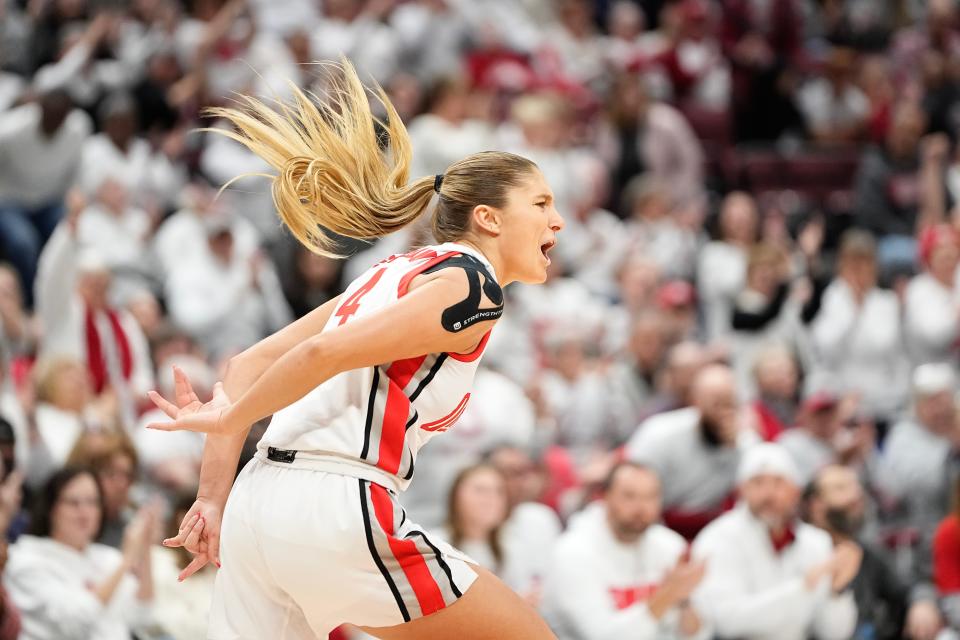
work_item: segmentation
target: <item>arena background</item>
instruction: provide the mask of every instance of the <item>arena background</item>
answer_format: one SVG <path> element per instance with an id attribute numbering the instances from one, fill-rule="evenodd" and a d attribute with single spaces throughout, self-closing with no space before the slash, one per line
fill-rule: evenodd
<path id="1" fill-rule="evenodd" d="M 960 627 L 960 525 L 952 505 L 960 431 L 955 395 L 960 329 L 960 217 L 960 22 L 955 0 L 0 0 L 0 455 L 0 523 L 6 531 L 0 638 L 203 638 L 215 566 L 178 584 L 185 557 L 158 544 L 195 496 L 203 439 L 193 434 L 147 432 L 144 425 L 161 417 L 144 395 L 151 388 L 172 396 L 174 364 L 188 374 L 204 401 L 233 355 L 331 298 L 380 258 L 429 242 L 429 214 L 419 224 L 376 242 L 344 241 L 342 262 L 310 254 L 282 230 L 264 178 L 247 177 L 216 193 L 232 177 L 268 169 L 239 143 L 199 128 L 226 126 L 203 113 L 241 93 L 288 100 L 291 83 L 323 96 L 330 68 L 310 63 L 346 58 L 390 97 L 413 138 L 413 177 L 437 174 L 464 155 L 487 149 L 509 150 L 533 158 L 548 179 L 565 222 L 545 286 L 511 286 L 463 418 L 422 452 L 405 504 L 411 516 L 461 547 L 542 610 L 561 638 L 950 638 Z M 107 520 L 98 541 L 137 559 L 127 587 L 106 610 L 88 600 L 117 559 L 95 546 L 52 552 L 32 538 L 51 476 L 73 465 L 93 465 L 101 482 Z M 695 541 L 689 562 L 684 550 L 712 520 L 737 511 L 740 460 L 761 441 L 775 442 L 768 471 L 796 489 L 776 495 L 797 540 L 735 546 Z M 837 548 L 856 541 L 856 559 L 834 559 L 858 575 L 839 595 L 797 586 L 810 567 L 801 518 L 829 531 Z M 617 480 L 626 512 L 603 515 L 605 478 L 621 459 L 646 466 Z M 618 516 L 637 525 L 640 538 L 617 534 Z M 56 558 L 63 571 L 39 570 L 37 554 Z M 851 598 L 856 604 L 856 625 L 837 612 Z M 265 425 L 256 425 L 244 455 L 248 460 Z"/>

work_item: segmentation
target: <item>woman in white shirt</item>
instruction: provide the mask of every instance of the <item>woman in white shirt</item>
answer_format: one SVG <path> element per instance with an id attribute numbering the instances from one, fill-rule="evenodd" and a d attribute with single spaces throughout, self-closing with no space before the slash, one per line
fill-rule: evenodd
<path id="1" fill-rule="evenodd" d="M 463 551 L 481 566 L 493 572 L 515 591 L 536 606 L 540 593 L 539 578 L 528 566 L 530 559 L 523 543 L 522 533 L 505 527 L 510 514 L 505 477 L 496 467 L 485 463 L 471 466 L 463 470 L 454 480 L 449 494 L 446 532 L 450 543 Z"/>
<path id="2" fill-rule="evenodd" d="M 843 392 L 854 392 L 862 395 L 862 406 L 870 416 L 880 421 L 893 419 L 905 404 L 908 385 L 908 370 L 901 329 L 901 313 L 900 302 L 895 293 L 876 287 L 877 274 L 875 241 L 866 232 L 854 230 L 846 233 L 841 241 L 837 276 L 824 292 L 821 309 L 811 325 L 811 335 L 819 367 L 838 381 Z"/>
<path id="3" fill-rule="evenodd" d="M 31 526 L 31 535 L 22 535 L 10 549 L 10 556 L 4 577 L 5 585 L 22 616 L 21 640 L 129 640 L 133 630 L 149 621 L 152 592 L 152 578 L 149 554 L 150 518 L 140 515 L 125 532 L 122 552 L 93 542 L 103 523 L 103 497 L 92 471 L 80 468 L 67 468 L 54 475 L 39 495 Z"/>
<path id="4" fill-rule="evenodd" d="M 954 229 L 947 225 L 936 225 L 923 230 L 918 240 L 918 252 L 924 271 L 913 278 L 907 286 L 904 304 L 904 318 L 907 346 L 912 362 L 916 365 L 927 363 L 952 361 L 956 356 L 957 341 L 960 337 L 960 287 L 956 277 L 960 256 L 960 239 Z"/>

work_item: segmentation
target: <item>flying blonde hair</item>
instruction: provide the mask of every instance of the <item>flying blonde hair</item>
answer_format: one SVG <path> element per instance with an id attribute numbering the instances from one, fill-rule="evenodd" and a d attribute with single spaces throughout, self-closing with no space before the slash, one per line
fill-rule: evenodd
<path id="1" fill-rule="evenodd" d="M 381 87 L 368 90 L 383 105 L 387 119 L 381 120 L 373 114 L 366 89 L 351 63 L 343 58 L 339 64 L 324 64 L 329 72 L 330 88 L 328 100 L 321 100 L 315 93 L 303 91 L 291 83 L 293 98 L 289 103 L 275 99 L 276 108 L 255 97 L 240 95 L 238 108 L 211 108 L 207 113 L 230 121 L 237 130 L 207 129 L 237 140 L 264 160 L 279 173 L 271 176 L 273 201 L 282 220 L 298 240 L 314 253 L 338 258 L 337 243 L 329 232 L 356 239 L 375 239 L 399 230 L 416 219 L 427 207 L 434 194 L 435 176 L 423 177 L 408 184 L 412 152 L 409 136 L 401 118 Z M 517 185 L 536 166 L 525 158 L 504 152 L 482 152 L 455 163 L 445 172 L 433 225 L 434 235 L 442 242 L 455 240 L 469 231 L 469 213 L 476 204 L 504 207 L 507 188 Z M 375 125 L 382 127 L 389 149 L 383 148 Z"/>

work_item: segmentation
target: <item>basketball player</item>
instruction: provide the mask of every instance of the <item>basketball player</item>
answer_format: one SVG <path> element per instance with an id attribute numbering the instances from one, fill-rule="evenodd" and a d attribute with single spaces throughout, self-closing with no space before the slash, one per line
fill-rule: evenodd
<path id="1" fill-rule="evenodd" d="M 507 153 L 483 152 L 454 163 L 444 174 L 407 182 L 411 150 L 405 127 L 382 90 L 378 94 L 386 109 L 387 153 L 382 152 L 365 90 L 352 67 L 344 63 L 328 105 L 319 105 L 298 90 L 295 103 L 276 111 L 254 98 L 244 98 L 244 108 L 215 110 L 236 125 L 235 137 L 277 169 L 272 192 L 281 218 L 298 240 L 318 253 L 332 255 L 334 246 L 324 230 L 356 238 L 380 237 L 415 221 L 439 193 L 432 229 L 439 244 L 389 258 L 372 267 L 336 298 L 233 359 L 211 402 L 201 406 L 183 372 L 178 372 L 176 405 L 154 393 L 151 399 L 174 420 L 152 428 L 208 432 L 197 500 L 170 546 L 184 546 L 196 555 L 182 579 L 212 560 L 219 565 L 208 636 L 213 640 L 322 638 L 342 623 L 354 623 L 379 638 L 553 638 L 536 612 L 493 576 L 410 520 L 397 498 L 413 477 L 418 448 L 454 424 L 470 400 L 471 383 L 492 327 L 503 311 L 502 287 L 511 282 L 543 283 L 550 260 L 548 254 L 564 224 L 542 174 L 530 160 Z M 252 423 L 272 414 L 273 419 L 254 457 L 231 487 L 241 445 Z"/>

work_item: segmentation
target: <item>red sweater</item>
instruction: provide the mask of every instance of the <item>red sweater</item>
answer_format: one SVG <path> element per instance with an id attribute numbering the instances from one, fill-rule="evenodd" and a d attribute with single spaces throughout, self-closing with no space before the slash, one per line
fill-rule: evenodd
<path id="1" fill-rule="evenodd" d="M 940 595 L 948 595 L 960 592 L 960 519 L 955 515 L 950 515 L 941 522 L 935 533 L 933 541 L 933 561 L 934 579 Z"/>

